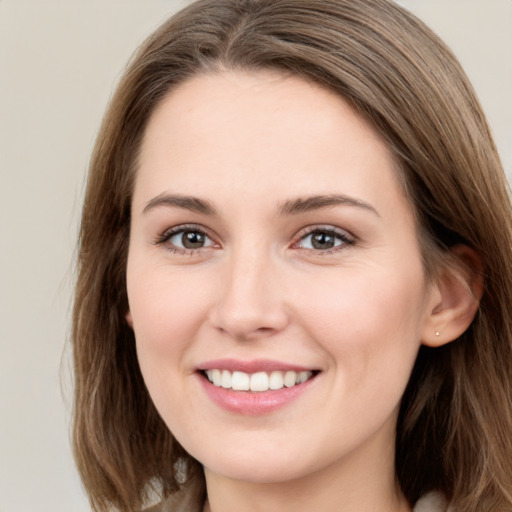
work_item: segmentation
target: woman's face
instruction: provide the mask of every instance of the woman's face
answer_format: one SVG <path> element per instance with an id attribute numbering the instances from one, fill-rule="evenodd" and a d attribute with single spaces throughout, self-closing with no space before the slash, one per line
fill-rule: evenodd
<path id="1" fill-rule="evenodd" d="M 392 156 L 378 134 L 339 97 L 303 80 L 270 72 L 228 72 L 194 77 L 169 94 L 152 115 L 143 140 L 134 192 L 127 276 L 129 304 L 128 322 L 133 326 L 141 369 L 152 398 L 166 424 L 185 449 L 203 464 L 207 474 L 256 482 L 282 482 L 324 471 L 376 472 L 383 466 L 392 467 L 397 410 L 433 307 L 433 293 L 423 271 L 413 212 L 399 184 Z"/>

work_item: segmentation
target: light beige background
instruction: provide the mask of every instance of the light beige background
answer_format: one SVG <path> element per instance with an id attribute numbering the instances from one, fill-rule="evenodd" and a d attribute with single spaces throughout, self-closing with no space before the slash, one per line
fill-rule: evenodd
<path id="1" fill-rule="evenodd" d="M 73 255 L 81 197 L 90 150 L 105 106 L 125 63 L 138 43 L 170 13 L 187 2 L 178 0 L 0 0 L 0 512 L 81 512 L 89 510 L 73 466 L 68 441 L 71 390 L 68 366 L 64 365 L 62 394 L 60 384 L 60 364 L 69 328 Z M 474 84 L 490 120 L 507 172 L 512 176 L 512 0 L 401 0 L 403 4 L 429 23 L 451 46 L 461 60 Z"/>

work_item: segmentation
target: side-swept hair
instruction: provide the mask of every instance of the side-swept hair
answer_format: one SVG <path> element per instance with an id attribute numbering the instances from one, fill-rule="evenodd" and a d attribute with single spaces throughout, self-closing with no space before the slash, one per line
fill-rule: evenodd
<path id="1" fill-rule="evenodd" d="M 72 335 L 75 371 L 74 448 L 78 468 L 94 509 L 101 512 L 111 507 L 130 512 L 141 509 L 150 488 L 158 488 L 163 498 L 187 486 L 201 489 L 202 471 L 173 438 L 151 402 L 138 365 L 133 333 L 124 320 L 128 308 L 125 277 L 134 175 L 142 136 L 149 117 L 166 94 L 193 75 L 231 70 L 279 69 L 319 84 L 345 99 L 377 129 L 396 157 L 402 182 L 417 217 L 426 274 L 434 277 L 438 267 L 450 261 L 450 246 L 464 242 L 480 255 L 485 271 L 485 292 L 473 324 L 458 340 L 436 350 L 422 347 L 402 402 L 397 428 L 396 467 L 397 482 L 411 504 L 431 489 L 441 490 L 459 511 L 512 511 L 512 213 L 506 180 L 482 110 L 462 69 L 448 48 L 418 19 L 388 0 L 199 0 L 170 19 L 141 46 L 121 80 L 105 116 L 92 157 L 81 224 Z"/>

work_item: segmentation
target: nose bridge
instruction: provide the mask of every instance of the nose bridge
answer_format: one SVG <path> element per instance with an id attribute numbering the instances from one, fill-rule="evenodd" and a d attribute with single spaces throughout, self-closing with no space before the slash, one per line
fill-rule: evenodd
<path id="1" fill-rule="evenodd" d="M 282 289 L 279 285 L 279 273 L 276 259 L 263 244 L 252 244 L 248 243 L 233 248 L 224 263 L 217 304 L 215 308 L 214 321 L 217 327 L 237 338 L 245 338 L 271 334 L 283 329 L 287 322 L 287 316 L 282 294 Z"/>

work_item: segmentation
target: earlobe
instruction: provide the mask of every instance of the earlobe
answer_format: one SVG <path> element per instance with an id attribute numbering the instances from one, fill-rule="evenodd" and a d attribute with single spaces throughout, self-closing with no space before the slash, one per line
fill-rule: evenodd
<path id="1" fill-rule="evenodd" d="M 422 336 L 422 344 L 432 347 L 438 347 L 455 340 L 465 332 L 472 322 L 477 312 L 484 289 L 483 266 L 480 258 L 474 250 L 464 245 L 458 245 L 451 250 L 456 260 L 456 264 L 448 267 L 443 270 L 433 287 L 429 316 L 424 325 Z"/>
<path id="2" fill-rule="evenodd" d="M 129 327 L 133 329 L 133 321 L 132 316 L 130 311 L 128 311 L 125 315 L 125 319 Z"/>

